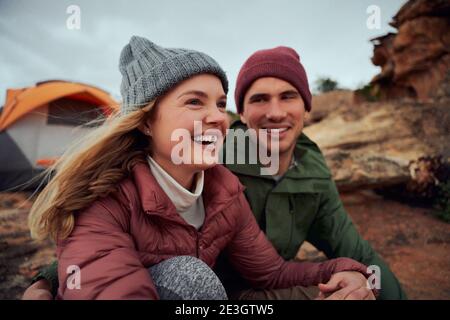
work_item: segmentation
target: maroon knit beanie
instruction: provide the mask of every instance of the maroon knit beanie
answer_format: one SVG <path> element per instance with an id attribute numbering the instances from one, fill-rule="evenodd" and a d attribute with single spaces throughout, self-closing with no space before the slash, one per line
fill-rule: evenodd
<path id="1" fill-rule="evenodd" d="M 307 111 L 311 111 L 311 95 L 305 70 L 300 62 L 300 58 L 298 54 L 294 49 L 288 47 L 280 46 L 272 49 L 260 50 L 249 57 L 241 68 L 237 78 L 235 93 L 235 103 L 239 114 L 243 112 L 243 100 L 246 93 L 254 81 L 262 77 L 275 77 L 287 81 L 297 89 L 302 97 Z"/>

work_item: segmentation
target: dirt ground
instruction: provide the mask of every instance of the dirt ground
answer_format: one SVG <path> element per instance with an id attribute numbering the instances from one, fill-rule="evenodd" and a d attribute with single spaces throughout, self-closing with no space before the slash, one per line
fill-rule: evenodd
<path id="1" fill-rule="evenodd" d="M 398 277 L 410 299 L 450 299 L 450 225 L 439 220 L 432 215 L 429 209 L 413 207 L 393 201 L 384 199 L 369 191 L 341 194 L 345 206 L 363 237 L 370 241 L 374 247 L 387 262 Z M 54 259 L 54 247 L 50 242 L 38 243 L 31 240 L 27 226 L 27 216 L 32 202 L 27 200 L 28 194 L 23 193 L 5 194 L 0 194 L 0 299 L 19 299 L 34 273 L 42 266 Z M 311 246 L 307 244 L 302 247 L 301 256 L 313 258 L 318 255 Z"/>
<path id="2" fill-rule="evenodd" d="M 27 200 L 29 194 L 21 193 L 0 193 L 0 299 L 16 299 L 20 298 L 25 288 L 29 285 L 29 281 L 39 268 L 54 259 L 54 246 L 48 241 L 41 243 L 37 243 L 30 238 L 29 231 L 27 224 L 27 218 L 32 202 Z"/>
<path id="3" fill-rule="evenodd" d="M 369 241 L 380 255 L 384 258 L 398 278 L 410 299 L 450 299 L 450 225 L 434 217 L 430 209 L 413 207 L 380 197 L 371 192 L 365 191 L 357 193 L 342 194 L 342 199 L 346 208 L 363 237 Z"/>

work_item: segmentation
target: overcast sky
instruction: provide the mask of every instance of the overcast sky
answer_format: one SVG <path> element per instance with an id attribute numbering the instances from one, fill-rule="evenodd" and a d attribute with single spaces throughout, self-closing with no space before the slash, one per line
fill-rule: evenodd
<path id="1" fill-rule="evenodd" d="M 0 106 L 4 104 L 6 89 L 32 85 L 36 82 L 51 79 L 61 79 L 85 82 L 103 88 L 119 99 L 121 75 L 117 68 L 120 51 L 132 35 L 143 36 L 162 46 L 190 48 L 206 52 L 218 61 L 228 74 L 232 91 L 240 67 L 247 57 L 256 50 L 282 45 L 293 47 L 299 54 L 308 74 L 311 88 L 318 77 L 332 77 L 343 87 L 353 89 L 370 80 L 380 70 L 370 63 L 373 49 L 369 39 L 395 30 L 387 24 L 406 0 L 318 0 L 312 1 L 288 0 L 208 0 L 86 1 L 54 1 L 0 0 Z M 78 5 L 81 11 L 80 29 L 68 29 L 66 22 L 70 15 L 66 11 L 69 5 Z M 375 4 L 380 10 L 380 29 L 371 29 L 365 24 L 371 14 L 367 12 L 367 8 Z M 228 106 L 235 111 L 234 102 L 230 93 Z"/>

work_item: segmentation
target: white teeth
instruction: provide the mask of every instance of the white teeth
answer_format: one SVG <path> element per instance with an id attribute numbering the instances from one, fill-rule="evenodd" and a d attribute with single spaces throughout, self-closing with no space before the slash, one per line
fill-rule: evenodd
<path id="1" fill-rule="evenodd" d="M 289 129 L 287 128 L 273 128 L 271 129 L 266 129 L 268 133 L 277 133 L 275 132 L 281 133 Z"/>
<path id="2" fill-rule="evenodd" d="M 213 143 L 217 142 L 218 138 L 217 136 L 213 135 L 197 135 L 199 136 L 194 136 L 193 139 L 196 142 L 211 142 Z"/>

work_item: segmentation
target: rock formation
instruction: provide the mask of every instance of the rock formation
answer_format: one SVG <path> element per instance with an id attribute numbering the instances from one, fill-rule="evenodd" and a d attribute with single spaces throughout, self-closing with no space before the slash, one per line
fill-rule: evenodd
<path id="1" fill-rule="evenodd" d="M 342 190 L 356 189 L 364 187 L 374 188 L 409 182 L 415 176 L 411 174 L 415 162 L 422 157 L 442 157 L 445 163 L 450 160 L 450 116 L 449 99 L 441 102 L 423 103 L 418 102 L 398 101 L 364 103 L 355 105 L 343 105 L 330 112 L 322 121 L 312 124 L 304 129 L 305 133 L 318 144 L 324 154 L 338 187 Z"/>
<path id="2" fill-rule="evenodd" d="M 436 95 L 437 89 L 448 74 L 450 69 L 450 0 L 411 0 L 405 4 L 395 16 L 390 24 L 397 29 L 398 33 L 392 33 L 373 39 L 374 49 L 372 60 L 373 64 L 381 67 L 381 73 L 375 76 L 371 81 L 373 94 L 383 99 L 401 98 L 406 97 L 417 99 L 421 101 L 428 101 Z"/>

